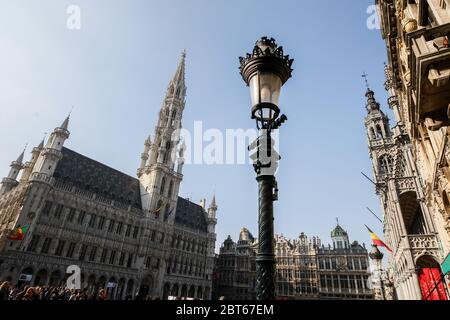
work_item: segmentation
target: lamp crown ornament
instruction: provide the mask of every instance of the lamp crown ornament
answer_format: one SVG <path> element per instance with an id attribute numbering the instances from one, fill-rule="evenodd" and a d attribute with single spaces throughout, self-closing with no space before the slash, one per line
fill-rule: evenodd
<path id="1" fill-rule="evenodd" d="M 252 53 L 247 53 L 245 57 L 240 57 L 240 73 L 244 81 L 250 89 L 252 103 L 251 116 L 257 121 L 258 129 L 277 129 L 283 122 L 287 120 L 285 116 L 278 122 L 275 120 L 280 116 L 279 99 L 282 87 L 292 75 L 293 70 L 292 65 L 294 60 L 290 59 L 289 55 L 285 55 L 283 51 L 283 47 L 277 45 L 274 38 L 263 37 L 256 42 Z"/>
<path id="2" fill-rule="evenodd" d="M 240 72 L 245 82 L 250 86 L 250 79 L 259 71 L 271 71 L 276 73 L 280 76 L 283 85 L 292 76 L 293 71 L 292 66 L 295 59 L 290 59 L 290 55 L 284 55 L 283 48 L 282 46 L 278 46 L 274 38 L 263 37 L 257 41 L 251 54 L 247 52 L 246 57 L 240 57 Z M 273 67 L 273 69 L 267 70 L 269 67 Z M 268 66 L 264 65 L 268 62 Z"/>

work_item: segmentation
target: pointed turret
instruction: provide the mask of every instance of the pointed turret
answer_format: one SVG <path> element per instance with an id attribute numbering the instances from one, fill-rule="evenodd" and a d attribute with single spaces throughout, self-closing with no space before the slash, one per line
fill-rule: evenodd
<path id="1" fill-rule="evenodd" d="M 62 124 L 53 131 L 49 138 L 45 147 L 41 152 L 34 166 L 32 173 L 31 180 L 34 176 L 38 177 L 38 174 L 42 174 L 48 177 L 52 176 L 60 159 L 62 159 L 62 153 L 61 151 L 65 142 L 69 138 L 70 134 L 68 130 L 70 114 L 69 114 Z M 40 180 L 44 179 L 44 176 L 40 175 L 39 178 Z"/>
<path id="2" fill-rule="evenodd" d="M 142 154 L 141 155 L 141 162 L 140 166 L 138 170 L 138 177 L 140 177 L 142 175 L 145 168 L 147 164 L 149 157 L 149 152 L 152 145 L 151 136 L 149 135 L 145 141 L 144 144 L 144 150 Z"/>
<path id="3" fill-rule="evenodd" d="M 70 115 L 68 115 L 68 116 L 64 121 L 60 127 L 61 128 L 67 130 L 68 130 L 69 123 L 70 117 Z"/>
<path id="4" fill-rule="evenodd" d="M 37 148 L 40 149 L 42 149 L 44 147 L 45 141 L 45 137 L 40 143 Z"/>
<path id="5" fill-rule="evenodd" d="M 211 204 L 211 206 L 209 207 L 217 208 L 216 201 L 216 197 L 214 193 L 213 198 Z"/>
<path id="6" fill-rule="evenodd" d="M 15 162 L 18 163 L 20 163 L 22 166 L 24 157 L 25 150 L 25 148 L 23 151 L 19 156 Z"/>
<path id="7" fill-rule="evenodd" d="M 217 213 L 218 207 L 216 203 L 216 197 L 214 193 L 212 200 L 208 209 L 208 232 L 212 234 L 215 232 L 215 227 L 217 223 Z"/>
<path id="8" fill-rule="evenodd" d="M 17 177 L 18 177 L 20 170 L 24 169 L 23 161 L 25 149 L 23 151 L 16 160 L 11 163 L 10 168 L 11 168 L 7 177 L 3 178 L 0 188 L 0 196 L 8 192 L 18 185 Z"/>
<path id="9" fill-rule="evenodd" d="M 25 164 L 20 181 L 23 182 L 29 181 L 28 180 L 32 172 L 36 162 L 40 154 L 44 147 L 45 141 L 45 136 L 38 146 L 33 148 L 31 154 L 32 156 L 30 160 Z"/>

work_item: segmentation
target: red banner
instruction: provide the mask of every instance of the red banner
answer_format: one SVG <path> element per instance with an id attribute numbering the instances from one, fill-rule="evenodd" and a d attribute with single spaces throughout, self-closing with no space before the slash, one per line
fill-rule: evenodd
<path id="1" fill-rule="evenodd" d="M 437 268 L 422 268 L 419 275 L 419 280 L 422 293 L 422 299 L 433 300 L 448 300 L 445 290 L 444 284 L 441 280 L 441 271 Z"/>

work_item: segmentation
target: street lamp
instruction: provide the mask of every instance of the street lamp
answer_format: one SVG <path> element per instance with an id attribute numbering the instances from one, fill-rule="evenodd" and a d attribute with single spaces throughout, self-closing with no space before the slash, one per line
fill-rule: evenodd
<path id="1" fill-rule="evenodd" d="M 280 157 L 274 148 L 274 142 L 271 136 L 271 131 L 277 129 L 288 119 L 284 114 L 280 116 L 279 100 L 281 88 L 291 76 L 293 60 L 283 54 L 283 48 L 278 46 L 273 38 L 263 37 L 257 41 L 252 53 L 240 58 L 240 72 L 245 83 L 249 86 L 252 104 L 251 113 L 251 118 L 256 120 L 257 129 L 261 131 L 259 138 L 248 147 L 250 151 L 255 151 L 251 156 L 256 173 L 259 189 L 259 234 L 258 239 L 259 245 L 257 259 L 257 286 L 256 290 L 258 300 L 275 300 L 275 282 L 276 262 L 274 250 L 274 225 L 273 204 L 278 198 L 278 191 L 275 175 Z"/>

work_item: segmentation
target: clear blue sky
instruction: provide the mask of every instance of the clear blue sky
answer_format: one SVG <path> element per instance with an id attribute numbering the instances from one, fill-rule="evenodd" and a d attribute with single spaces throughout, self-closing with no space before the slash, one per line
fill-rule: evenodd
<path id="1" fill-rule="evenodd" d="M 377 233 L 382 234 L 380 223 L 365 210 L 366 205 L 380 213 L 379 203 L 371 184 L 360 175 L 361 170 L 371 175 L 371 164 L 368 156 L 364 123 L 365 88 L 361 73 L 366 71 L 379 100 L 385 107 L 386 95 L 383 89 L 383 63 L 386 58 L 384 43 L 378 30 L 367 30 L 367 8 L 374 0 L 315 1 L 219 0 L 39 0 L 0 0 L 0 155 L 0 176 L 6 176 L 10 162 L 18 156 L 26 142 L 35 147 L 44 134 L 60 124 L 74 105 L 70 127 L 71 137 L 66 146 L 135 177 L 145 137 L 153 131 L 167 85 L 175 70 L 182 50 L 187 49 L 187 75 L 188 97 L 182 125 L 192 129 L 194 120 L 202 120 L 204 128 L 253 128 L 254 124 L 249 118 L 249 93 L 238 73 L 238 57 L 251 50 L 256 39 L 265 35 L 274 37 L 295 60 L 293 78 L 285 85 L 281 100 L 281 107 L 289 118 L 281 133 L 281 152 L 283 157 L 278 175 L 281 200 L 276 205 L 276 232 L 295 238 L 303 231 L 309 235 L 319 235 L 327 244 L 337 216 L 352 240 L 369 243 L 370 239 L 363 225 L 368 223 Z M 210 199 L 215 189 L 218 203 L 218 246 L 230 234 L 235 239 L 243 225 L 257 235 L 257 187 L 252 167 L 248 165 L 222 166 L 190 165 L 185 167 L 181 195 L 196 201 L 204 197 Z M 81 31 L 69 31 L 66 27 L 66 9 L 71 3 L 81 7 Z"/>

